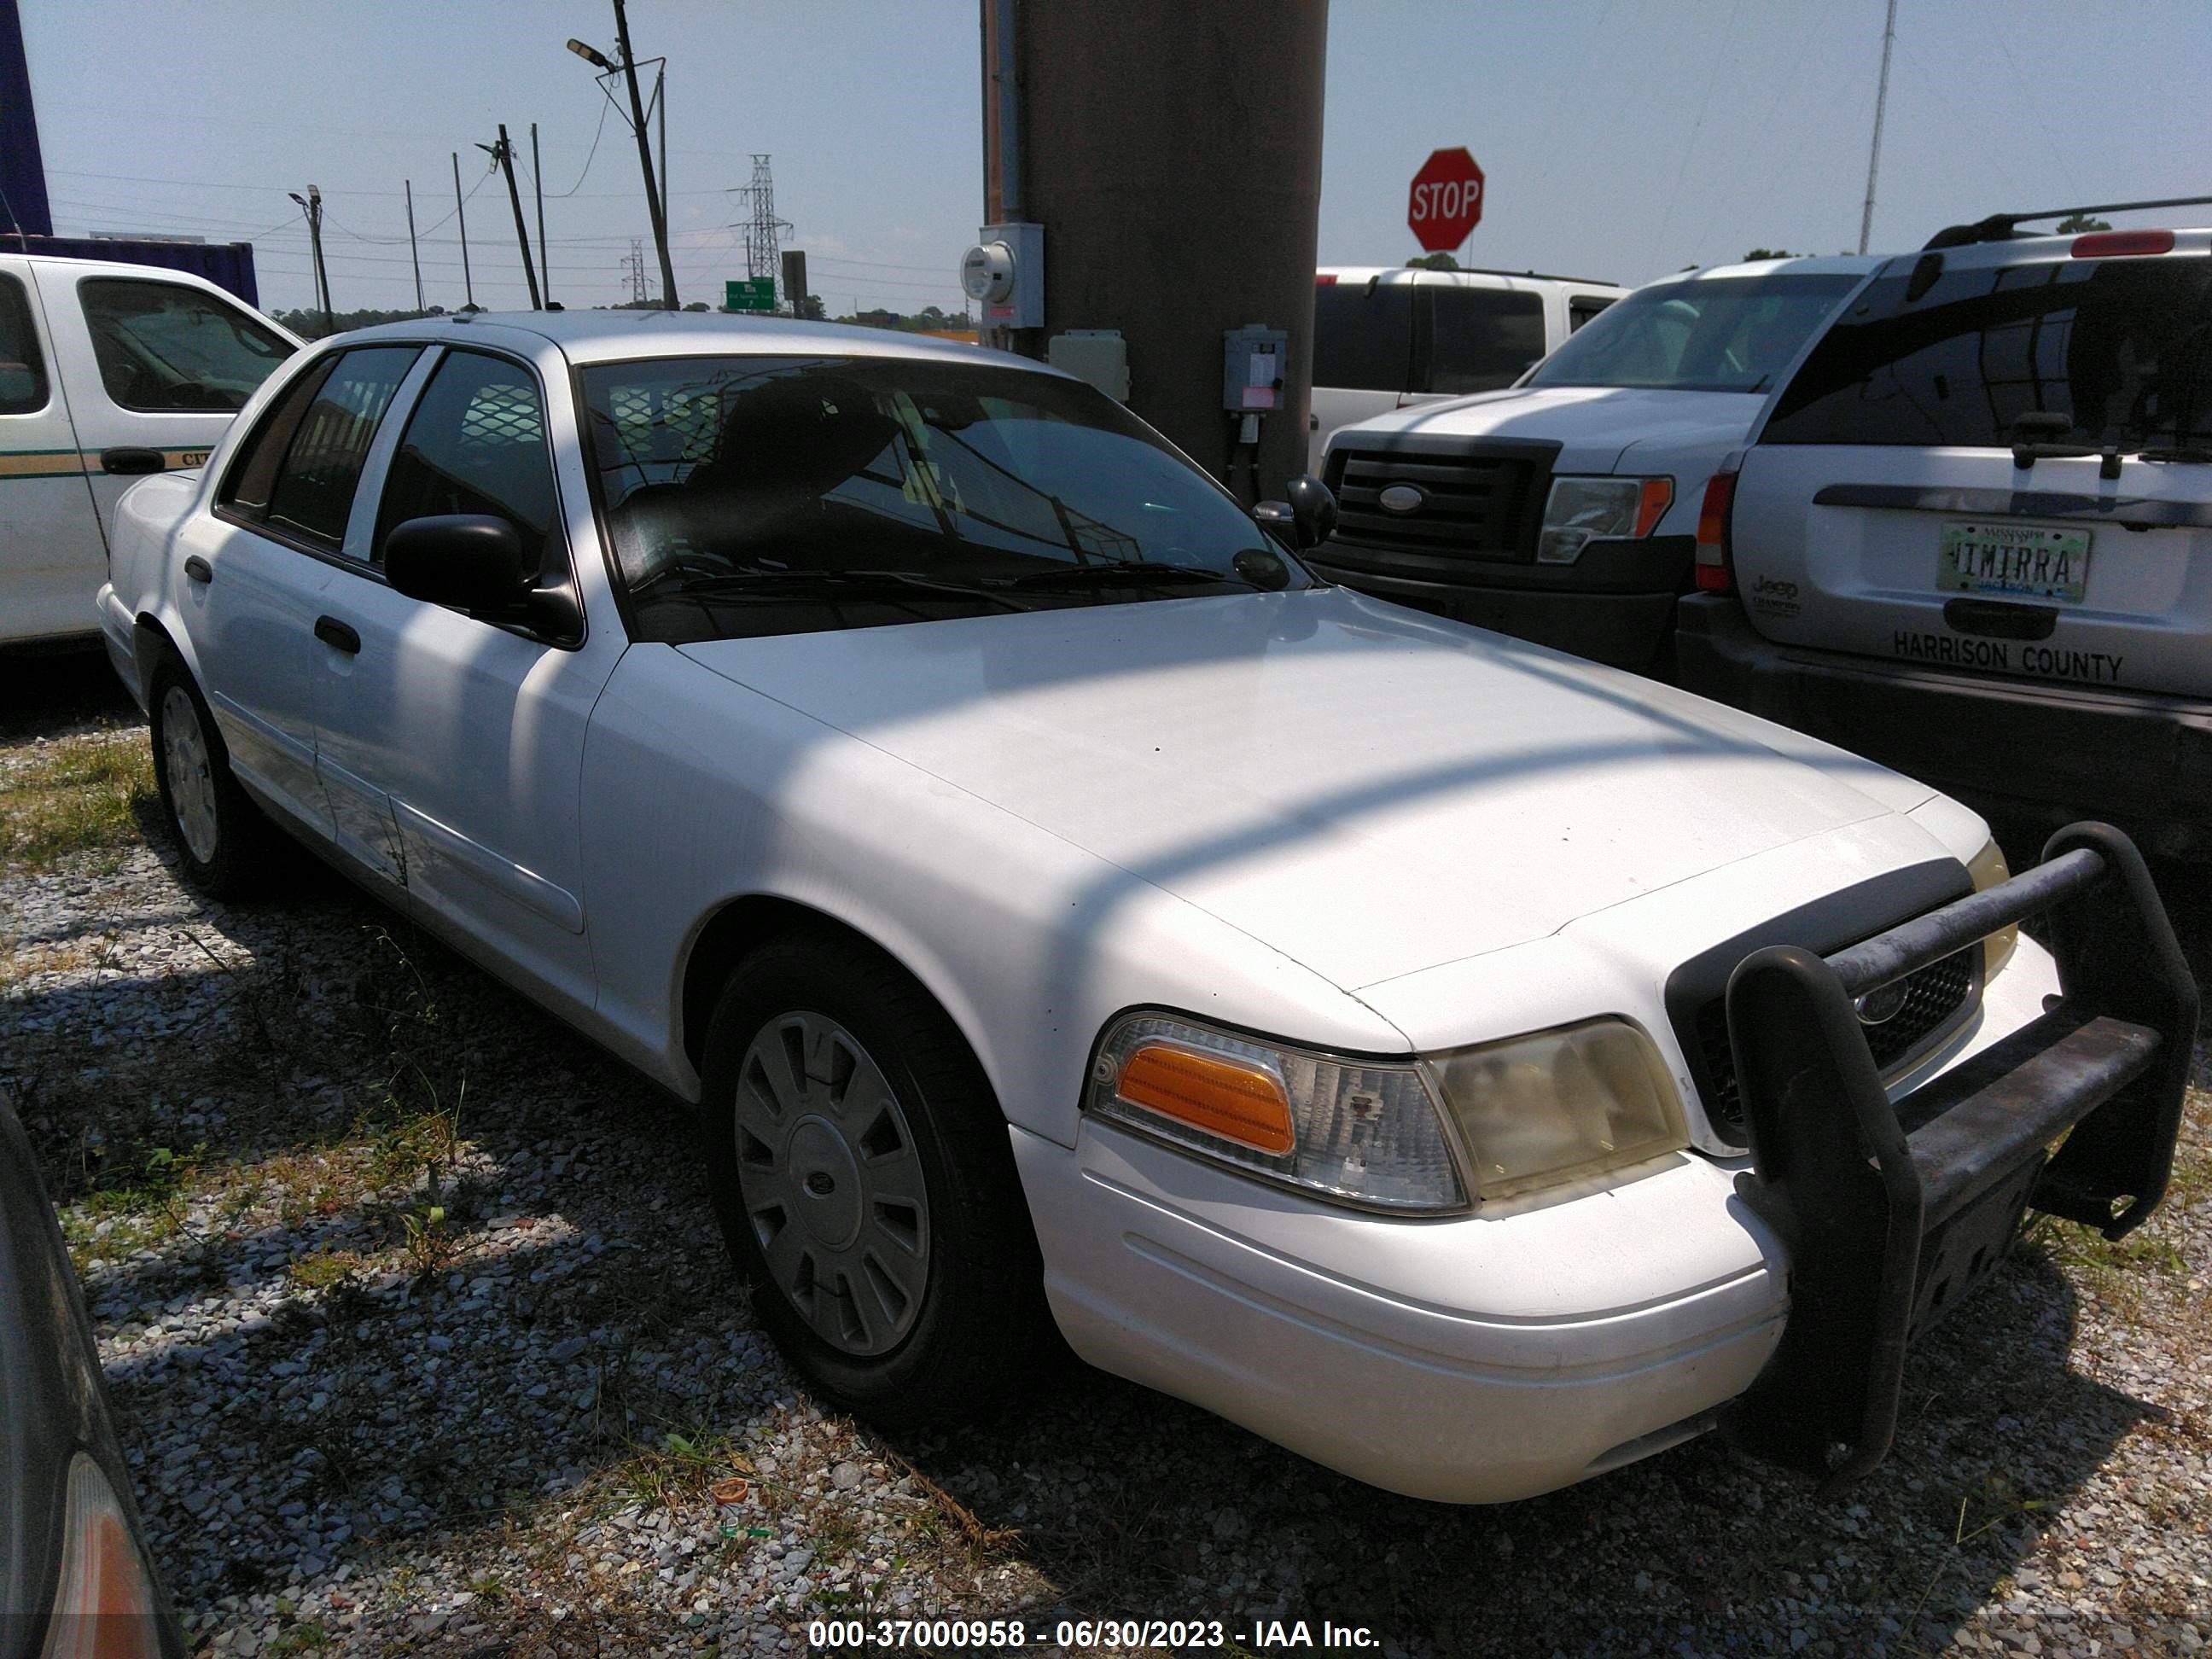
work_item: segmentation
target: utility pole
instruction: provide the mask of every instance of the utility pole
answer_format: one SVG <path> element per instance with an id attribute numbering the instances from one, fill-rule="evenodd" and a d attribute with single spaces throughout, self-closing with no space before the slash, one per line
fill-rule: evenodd
<path id="1" fill-rule="evenodd" d="M 776 277 L 780 275 L 780 240 L 781 233 L 793 227 L 776 216 L 769 155 L 757 153 L 752 155 L 753 167 L 749 185 L 732 192 L 746 201 L 748 216 L 743 227 L 748 278 Z"/>
<path id="2" fill-rule="evenodd" d="M 641 305 L 648 298 L 645 264 L 641 240 L 633 238 L 630 243 L 630 252 L 621 263 L 624 276 L 629 283 L 631 301 Z"/>
<path id="3" fill-rule="evenodd" d="M 550 265 L 550 249 L 545 233 L 541 167 L 538 146 L 538 125 L 533 121 L 531 125 L 533 182 L 535 194 L 538 257 L 544 298 L 549 307 L 551 302 Z"/>
<path id="4" fill-rule="evenodd" d="M 406 210 L 410 234 L 410 257 L 413 270 L 417 313 L 426 310 L 420 269 L 416 224 L 411 200 L 411 179 L 405 181 Z"/>
<path id="5" fill-rule="evenodd" d="M 627 25 L 625 0 L 613 0 L 622 70 L 625 82 L 647 194 L 649 216 L 661 270 L 663 308 L 672 310 L 678 308 L 669 247 L 665 205 L 656 185 L 651 143 L 636 74 L 635 62 Z"/>
<path id="6" fill-rule="evenodd" d="M 1042 226 L 1043 328 L 1014 331 L 1016 349 L 1042 358 L 1049 336 L 1068 329 L 1119 329 L 1131 374 L 1130 409 L 1220 479 L 1234 466 L 1255 466 L 1261 495 L 1279 497 L 1288 479 L 1306 471 L 1328 0 L 1117 0 L 1110 5 L 984 0 L 980 10 L 985 224 L 1029 222 Z M 1250 324 L 1285 330 L 1289 360 L 1253 446 L 1240 409 L 1224 408 L 1225 335 Z M 1254 82 L 1254 42 L 1266 42 L 1264 85 Z M 1130 112 L 1173 111 L 1171 120 L 1133 119 Z"/>
<path id="7" fill-rule="evenodd" d="M 1887 91 L 1894 33 L 1897 0 L 1887 0 L 1886 20 L 1869 160 L 1867 189 L 1857 251 L 1862 255 L 1868 252 L 1874 206 Z"/>
<path id="8" fill-rule="evenodd" d="M 471 276 L 465 210 L 465 198 L 461 191 L 458 164 L 458 152 L 453 152 L 453 179 L 456 201 L 456 214 L 459 221 L 460 246 L 464 268 L 465 289 L 465 303 L 469 307 L 473 308 L 472 280 Z"/>
<path id="9" fill-rule="evenodd" d="M 521 258 L 532 312 L 543 308 L 513 164 L 513 148 L 503 123 L 499 125 L 497 143 L 477 146 L 489 153 L 502 172 L 508 190 Z"/>
<path id="10" fill-rule="evenodd" d="M 319 188 L 312 183 L 305 198 L 295 192 L 288 192 L 292 199 L 302 207 L 310 232 L 314 285 L 317 303 L 323 314 L 326 337 L 335 331 L 320 234 L 322 206 Z"/>

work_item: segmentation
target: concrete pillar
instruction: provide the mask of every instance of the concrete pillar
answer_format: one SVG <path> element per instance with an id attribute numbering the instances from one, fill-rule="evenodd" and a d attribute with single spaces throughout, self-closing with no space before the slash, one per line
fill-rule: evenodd
<path id="1" fill-rule="evenodd" d="M 1223 331 L 1254 323 L 1286 329 L 1291 338 L 1282 406 L 1262 421 L 1256 459 L 1260 496 L 1279 498 L 1289 478 L 1304 471 L 1307 449 L 1328 0 L 982 0 L 987 223 L 1019 217 L 1044 226 L 1046 328 L 1017 333 L 1012 348 L 1042 358 L 1048 336 L 1070 329 L 1119 329 L 1128 343 L 1132 409 L 1247 500 L 1254 499 L 1249 450 L 1237 444 L 1237 418 L 1223 410 Z M 1015 203 L 1004 198 L 997 24 L 1010 11 L 1015 45 Z"/>

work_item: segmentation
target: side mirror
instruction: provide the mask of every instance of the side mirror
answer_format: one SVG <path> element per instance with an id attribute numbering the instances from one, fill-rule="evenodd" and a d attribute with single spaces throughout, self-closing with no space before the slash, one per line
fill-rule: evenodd
<path id="1" fill-rule="evenodd" d="M 523 602 L 529 590 L 520 539 L 514 525 L 501 517 L 481 514 L 422 516 L 398 523 L 385 538 L 381 560 L 387 581 L 397 591 L 410 598 L 478 613 L 510 611 Z"/>
<path id="2" fill-rule="evenodd" d="M 1292 478 L 1287 488 L 1288 502 L 1292 516 L 1297 544 L 1301 550 L 1312 548 L 1328 539 L 1337 526 L 1340 510 L 1334 495 L 1322 481 L 1308 473 Z"/>

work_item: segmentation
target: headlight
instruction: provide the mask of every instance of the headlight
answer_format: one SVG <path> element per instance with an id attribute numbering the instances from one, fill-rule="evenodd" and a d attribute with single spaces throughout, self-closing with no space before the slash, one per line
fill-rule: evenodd
<path id="1" fill-rule="evenodd" d="M 1474 1184 L 1483 1200 L 1504 1198 L 1643 1162 L 1688 1146 L 1680 1098 L 1656 1048 L 1643 1031 L 1624 1020 L 1608 1018 L 1430 1057 L 1425 1063 L 1474 1161 Z"/>
<path id="2" fill-rule="evenodd" d="M 1128 1015 L 1109 1029 L 1095 1058 L 1086 1099 L 1091 1112 L 1246 1170 L 1340 1200 L 1399 1212 L 1463 1211 L 1470 1199 L 1498 1200 L 1644 1163 L 1689 1144 L 1680 1098 L 1655 1047 L 1638 1027 L 1613 1018 L 1401 1062 L 1358 1060 L 1289 1047 L 1161 1014 Z"/>
<path id="3" fill-rule="evenodd" d="M 2009 866 L 1993 836 L 1966 865 L 1974 889 L 1978 892 L 2009 880 Z M 2020 935 L 2016 924 L 1991 935 L 1984 940 L 1984 985 L 1990 984 L 2014 952 Z"/>
<path id="4" fill-rule="evenodd" d="M 1554 479 L 1546 504 L 1536 556 L 1540 563 L 1571 563 L 1578 557 L 1587 543 L 1594 539 L 1640 538 L 1650 534 L 1673 501 L 1672 477 L 1625 478 L 1562 477 Z"/>
<path id="5" fill-rule="evenodd" d="M 1127 1016 L 1109 1028 L 1097 1051 L 1087 1093 L 1091 1111 L 1251 1172 L 1358 1204 L 1402 1212 L 1463 1210 L 1468 1202 L 1436 1105 L 1417 1062 L 1376 1064 L 1284 1047 L 1163 1015 Z"/>

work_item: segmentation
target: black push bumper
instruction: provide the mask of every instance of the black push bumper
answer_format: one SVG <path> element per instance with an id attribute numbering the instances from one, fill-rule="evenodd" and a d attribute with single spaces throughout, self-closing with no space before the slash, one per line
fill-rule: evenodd
<path id="1" fill-rule="evenodd" d="M 2027 1206 L 2124 1237 L 2154 1211 L 2166 1188 L 2199 1012 L 2197 989 L 2140 854 L 2118 830 L 2087 823 L 2058 832 L 2036 867 L 1824 959 L 1790 945 L 1764 948 L 1741 963 L 1729 981 L 1726 1006 L 1755 1172 L 1745 1197 L 1782 1236 L 1791 1255 L 1791 1315 L 1773 1359 L 1731 1413 L 1733 1432 L 1750 1450 L 1844 1485 L 1877 1465 L 1893 1438 L 1906 1347 L 2002 1259 Z M 1885 1096 L 1853 1000 L 2023 920 L 2045 915 L 2063 993 L 2038 1020 L 1893 1103 Z"/>

